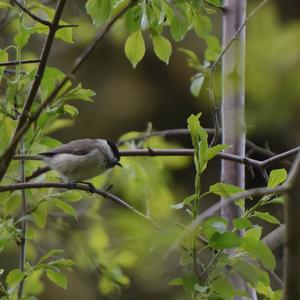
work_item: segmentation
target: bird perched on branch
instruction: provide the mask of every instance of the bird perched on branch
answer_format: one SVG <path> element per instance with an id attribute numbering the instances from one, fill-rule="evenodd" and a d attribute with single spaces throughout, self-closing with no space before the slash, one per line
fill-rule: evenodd
<path id="1" fill-rule="evenodd" d="M 73 183 L 82 181 L 96 176 L 101 174 L 107 170 L 117 165 L 121 167 L 123 166 L 119 163 L 120 157 L 119 151 L 117 147 L 113 142 L 103 139 L 78 139 L 80 140 L 75 140 L 46 152 L 40 153 L 43 157 L 44 162 L 52 169 L 61 174 L 64 178 Z"/>

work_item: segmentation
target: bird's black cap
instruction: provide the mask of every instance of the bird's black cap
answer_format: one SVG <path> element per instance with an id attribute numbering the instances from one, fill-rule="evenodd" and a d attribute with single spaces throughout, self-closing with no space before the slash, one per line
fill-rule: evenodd
<path id="1" fill-rule="evenodd" d="M 120 160 L 120 154 L 118 148 L 114 142 L 107 140 L 107 143 L 110 147 L 113 153 L 118 160 Z"/>

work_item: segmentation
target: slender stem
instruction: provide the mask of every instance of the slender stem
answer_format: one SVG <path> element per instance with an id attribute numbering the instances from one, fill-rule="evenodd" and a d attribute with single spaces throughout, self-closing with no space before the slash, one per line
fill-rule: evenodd
<path id="1" fill-rule="evenodd" d="M 21 224 L 20 245 L 19 267 L 19 268 L 23 273 L 26 261 L 26 241 L 27 223 L 27 219 L 23 218 Z M 22 208 L 22 217 L 23 217 L 27 214 L 27 212 L 26 193 L 24 189 L 21 190 Z M 20 180 L 22 183 L 25 182 L 25 161 L 21 159 L 20 164 Z M 22 298 L 24 285 L 25 278 L 23 278 L 20 282 L 18 288 L 17 296 L 17 300 L 21 299 Z M 22 140 L 21 139 L 20 146 L 20 152 L 24 154 L 24 144 Z"/>
<path id="2" fill-rule="evenodd" d="M 25 64 L 40 63 L 42 61 L 39 59 L 33 59 L 29 60 L 22 60 L 20 61 L 16 60 L 4 62 L 0 62 L 0 67 L 7 66 L 12 66 L 16 65 Z"/>

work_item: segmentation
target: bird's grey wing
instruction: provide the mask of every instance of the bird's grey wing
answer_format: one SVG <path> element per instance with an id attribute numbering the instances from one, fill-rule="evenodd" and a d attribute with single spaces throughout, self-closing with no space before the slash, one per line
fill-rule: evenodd
<path id="1" fill-rule="evenodd" d="M 57 147 L 46 152 L 40 153 L 38 154 L 50 157 L 59 154 L 67 153 L 68 154 L 81 155 L 85 155 L 92 151 L 94 149 L 95 145 L 95 140 L 91 139 L 79 139 Z"/>

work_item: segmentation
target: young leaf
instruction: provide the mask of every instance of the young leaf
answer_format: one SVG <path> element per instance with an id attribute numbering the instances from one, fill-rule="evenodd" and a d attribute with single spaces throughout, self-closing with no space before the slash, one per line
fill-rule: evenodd
<path id="1" fill-rule="evenodd" d="M 221 8 L 224 6 L 224 0 L 208 0 L 206 1 L 216 7 Z"/>
<path id="2" fill-rule="evenodd" d="M 16 286 L 25 276 L 25 274 L 19 269 L 15 269 L 11 271 L 10 271 L 6 279 L 8 286 Z"/>
<path id="3" fill-rule="evenodd" d="M 142 32 L 139 30 L 128 37 L 125 43 L 125 53 L 127 57 L 133 66 L 135 68 L 138 63 L 140 62 L 143 57 L 145 53 L 145 45 L 143 37 Z"/>
<path id="4" fill-rule="evenodd" d="M 263 220 L 273 224 L 280 224 L 280 221 L 275 217 L 270 214 L 271 213 L 265 212 L 260 212 L 256 211 L 255 210 L 254 215 L 257 217 Z"/>
<path id="5" fill-rule="evenodd" d="M 242 188 L 229 184 L 221 183 L 217 183 L 213 185 L 211 185 L 209 190 L 210 192 L 218 195 L 222 197 L 228 197 L 236 193 L 238 193 L 244 191 Z"/>
<path id="6" fill-rule="evenodd" d="M 93 23 L 97 26 L 101 26 L 110 16 L 112 9 L 111 0 L 88 0 L 86 4 L 86 9 L 87 13 L 92 17 Z"/>
<path id="7" fill-rule="evenodd" d="M 209 245 L 211 248 L 218 249 L 228 249 L 238 247 L 241 245 L 241 238 L 236 234 L 232 232 L 226 232 L 221 234 L 217 232 L 214 234 L 213 234 L 209 240 Z"/>
<path id="8" fill-rule="evenodd" d="M 171 35 L 174 40 L 178 42 L 182 40 L 186 34 L 188 30 L 189 25 L 188 20 L 184 13 L 182 12 L 181 12 L 177 15 L 178 14 L 174 14 L 170 25 Z"/>
<path id="9" fill-rule="evenodd" d="M 249 219 L 241 217 L 242 218 L 239 218 L 233 219 L 233 224 L 236 229 L 239 230 L 245 229 L 253 227 L 252 223 L 249 220 Z"/>
<path id="10" fill-rule="evenodd" d="M 199 95 L 205 79 L 203 75 L 202 74 L 198 74 L 200 75 L 194 77 L 194 79 L 192 79 L 192 82 L 190 86 L 190 90 L 193 96 L 198 97 Z"/>
<path id="11" fill-rule="evenodd" d="M 84 89 L 81 84 L 78 84 L 78 86 L 71 90 L 66 93 L 62 98 L 64 101 L 71 100 L 83 100 L 92 102 L 94 101 L 90 98 L 92 97 L 96 95 L 97 94 L 93 91 L 89 89 Z"/>
<path id="12" fill-rule="evenodd" d="M 36 225 L 40 228 L 44 228 L 46 224 L 47 220 L 47 204 L 45 203 L 40 203 L 36 209 L 32 214 L 33 219 Z"/>
<path id="13" fill-rule="evenodd" d="M 42 256 L 38 262 L 38 264 L 39 264 L 45 261 L 49 258 L 53 256 L 55 256 L 63 253 L 64 251 L 60 249 L 53 249 L 49 251 Z"/>
<path id="14" fill-rule="evenodd" d="M 6 8 L 4 9 L 8 8 L 10 8 L 13 7 L 9 4 L 2 1 L 0 1 L 0 9 Z"/>
<path id="15" fill-rule="evenodd" d="M 67 289 L 67 279 L 65 275 L 59 272 L 56 272 L 52 270 L 47 270 L 46 273 L 49 280 L 50 280 L 58 286 L 63 288 L 66 289 Z"/>
<path id="16" fill-rule="evenodd" d="M 4 62 L 8 61 L 8 53 L 4 50 L 0 49 L 0 62 Z M 6 67 L 0 67 L 0 81 L 1 81 L 5 68 Z"/>
<path id="17" fill-rule="evenodd" d="M 154 50 L 158 58 L 163 61 L 167 64 L 169 63 L 169 61 L 172 51 L 172 47 L 170 42 L 164 36 L 160 35 L 154 35 L 153 37 L 152 35 L 152 40 L 154 48 Z"/>
<path id="18" fill-rule="evenodd" d="M 218 217 L 211 217 L 203 222 L 202 227 L 206 238 L 209 239 L 217 232 L 221 234 L 225 233 L 228 225 L 228 220 L 224 218 Z"/>
<path id="19" fill-rule="evenodd" d="M 224 278 L 219 278 L 213 281 L 212 285 L 212 289 L 219 295 L 222 296 L 222 299 L 227 300 L 233 299 L 235 294 L 235 291 L 233 287 L 227 278 L 223 277 Z"/>
<path id="20" fill-rule="evenodd" d="M 254 238 L 246 236 L 242 238 L 242 241 L 241 248 L 249 254 L 260 261 L 266 269 L 270 270 L 274 270 L 274 269 L 276 265 L 276 261 L 270 249 L 261 241 Z"/>
<path id="21" fill-rule="evenodd" d="M 254 264 L 250 264 L 244 260 L 239 260 L 234 266 L 234 271 L 248 282 L 254 287 L 256 286 L 259 281 L 260 281 L 266 285 L 269 285 L 270 281 L 269 278 L 268 273 L 255 266 Z"/>
<path id="22" fill-rule="evenodd" d="M 287 177 L 287 173 L 285 169 L 281 168 L 283 169 L 279 169 L 273 170 L 271 171 L 267 186 L 270 187 L 275 187 L 286 181 Z"/>
<path id="23" fill-rule="evenodd" d="M 207 18 L 209 17 L 198 14 L 196 15 L 194 15 L 192 21 L 193 26 L 196 33 L 199 37 L 204 38 L 208 36 L 210 34 L 212 26 L 210 18 Z"/>
<path id="24" fill-rule="evenodd" d="M 219 145 L 216 145 L 208 149 L 206 153 L 206 157 L 207 161 L 211 160 L 213 158 L 220 152 L 224 150 L 229 146 L 227 145 L 221 144 L 217 144 Z"/>
<path id="25" fill-rule="evenodd" d="M 64 113 L 72 118 L 75 118 L 79 113 L 79 112 L 77 108 L 71 105 L 67 104 L 63 105 L 63 107 Z"/>
<path id="26" fill-rule="evenodd" d="M 62 210 L 67 214 L 71 215 L 72 216 L 76 219 L 77 219 L 77 211 L 70 205 L 60 200 L 56 199 L 55 198 L 54 203 L 55 205 Z"/>

